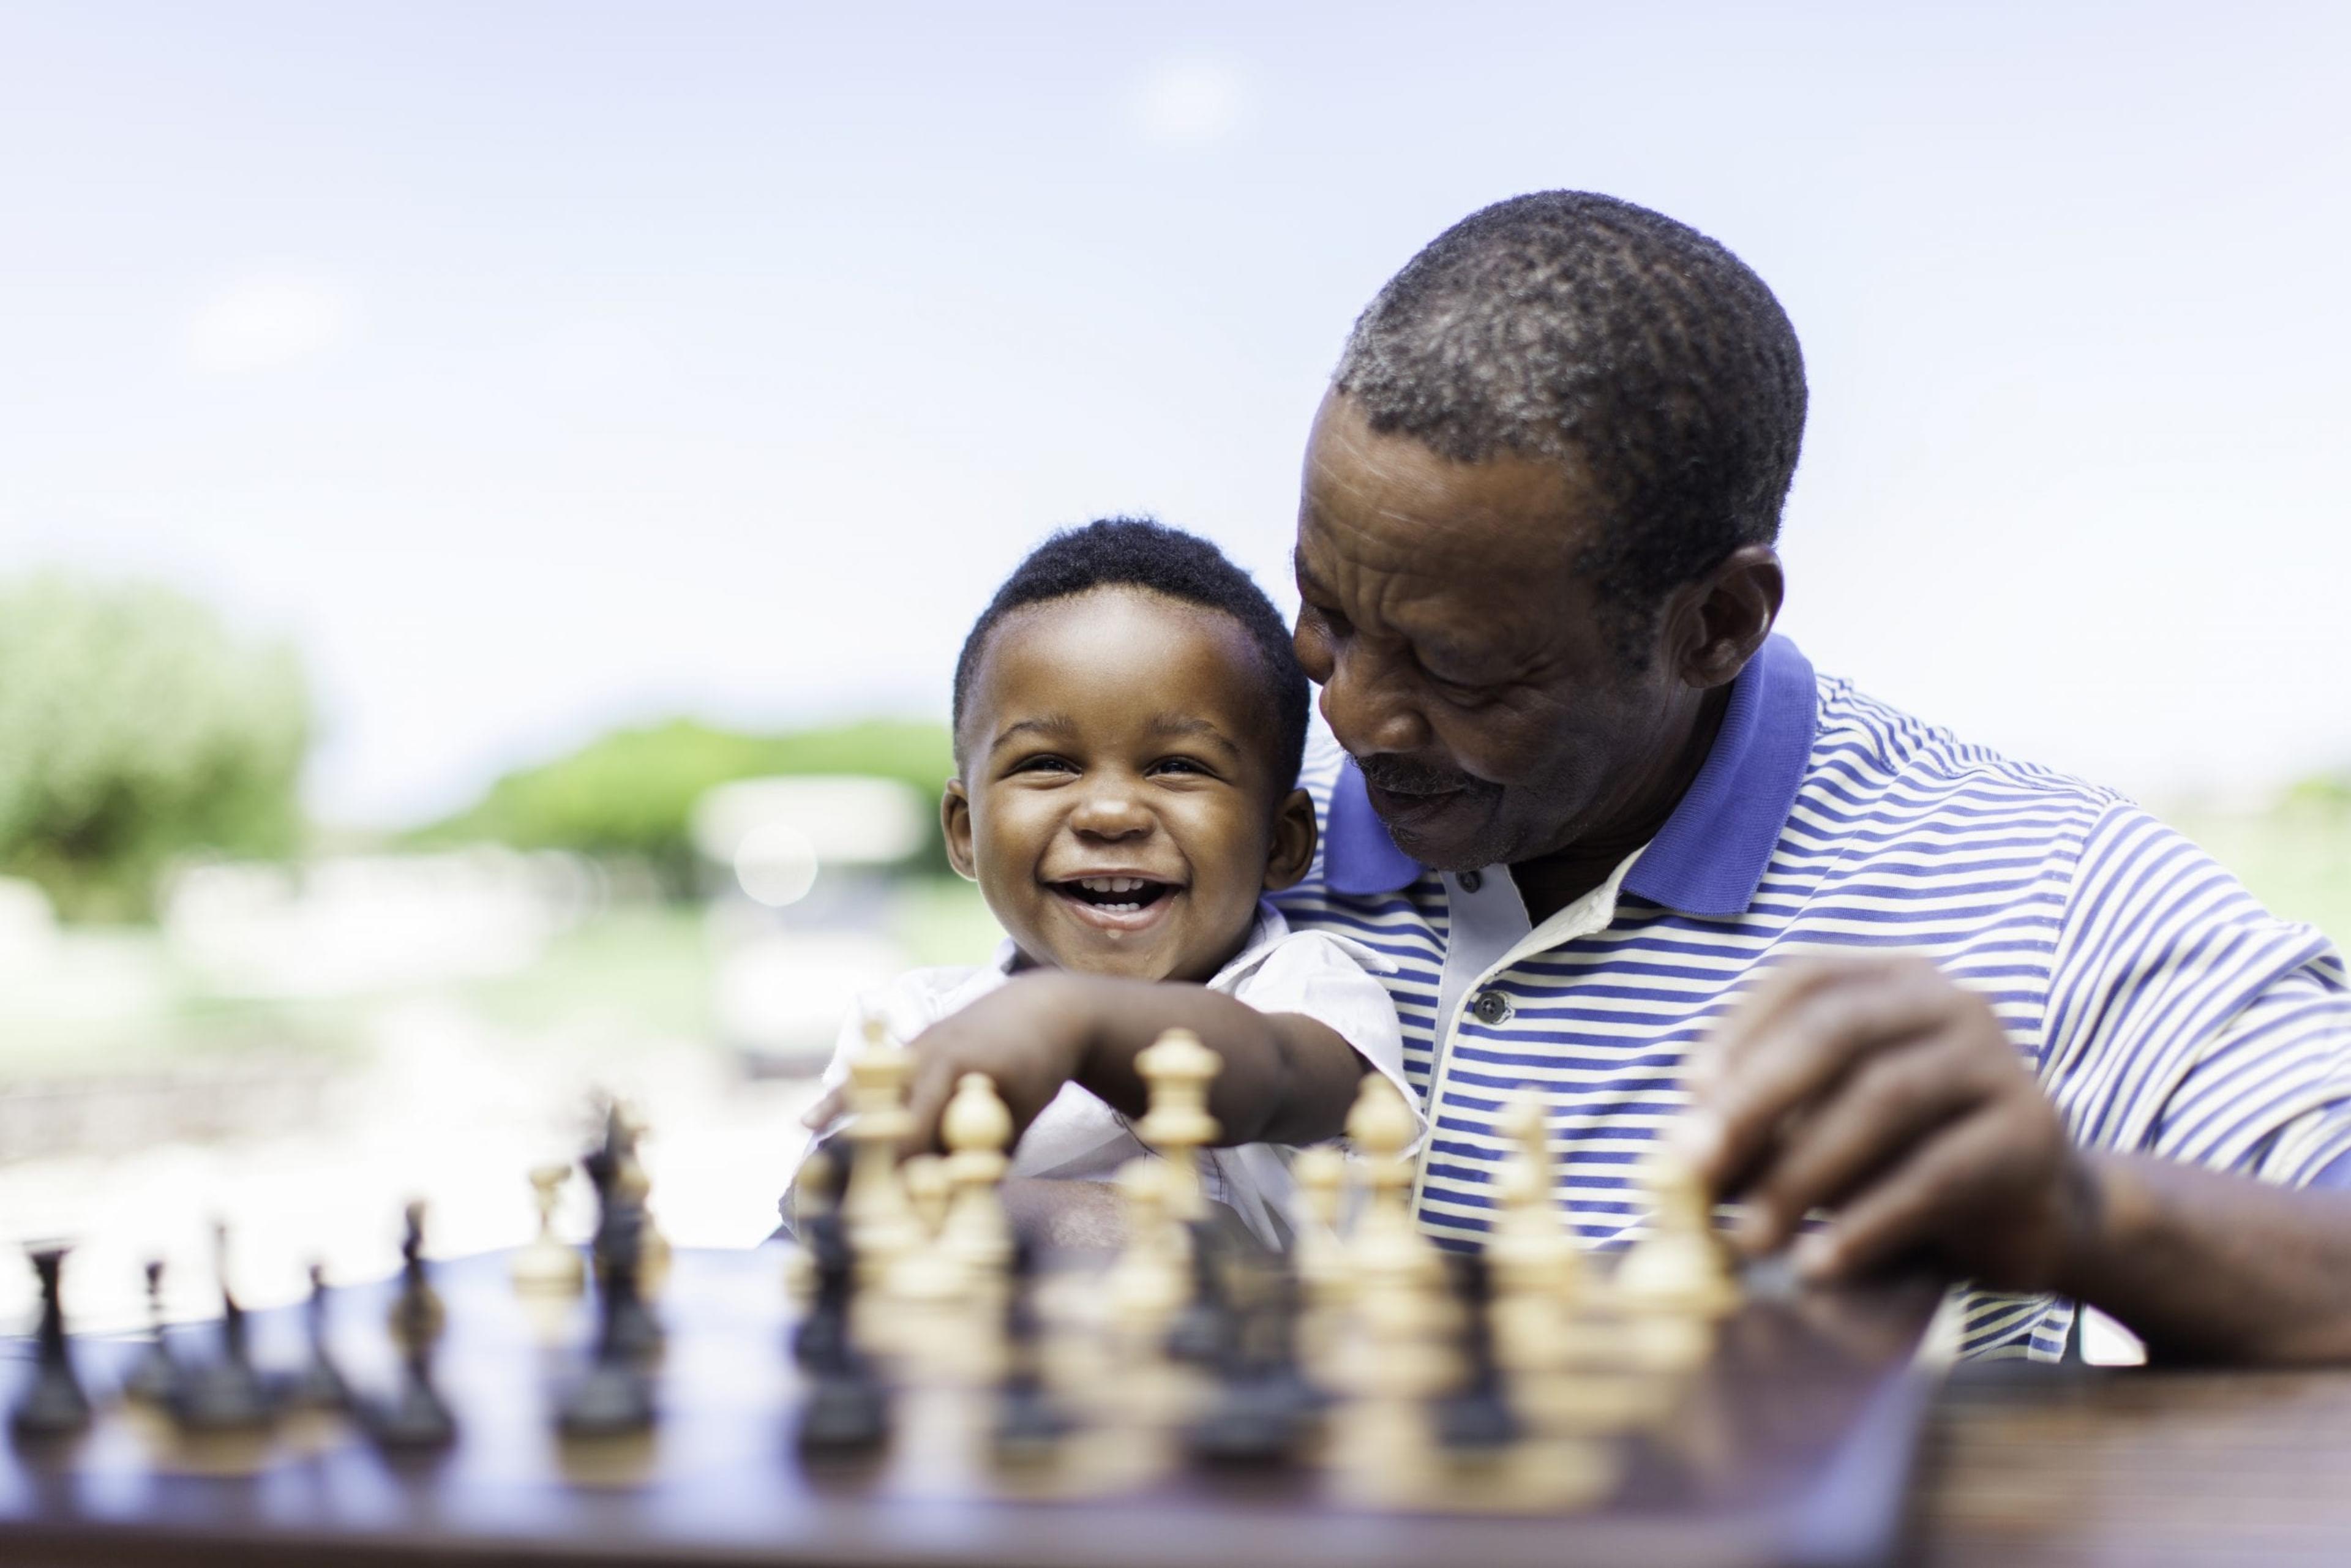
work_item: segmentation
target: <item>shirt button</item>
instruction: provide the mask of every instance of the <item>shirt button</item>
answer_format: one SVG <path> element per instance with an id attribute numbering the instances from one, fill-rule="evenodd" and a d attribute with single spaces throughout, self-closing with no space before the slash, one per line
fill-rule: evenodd
<path id="1" fill-rule="evenodd" d="M 1479 891 L 1482 885 L 1482 872 L 1476 870 L 1470 870 L 1458 874 L 1457 881 L 1460 888 L 1465 892 L 1473 894 Z"/>
<path id="2" fill-rule="evenodd" d="M 1479 1020 L 1489 1026 L 1495 1026 L 1508 1020 L 1512 1015 L 1513 1009 L 1509 998 L 1498 990 L 1489 989 L 1478 994 L 1472 1002 L 1472 1012 Z"/>

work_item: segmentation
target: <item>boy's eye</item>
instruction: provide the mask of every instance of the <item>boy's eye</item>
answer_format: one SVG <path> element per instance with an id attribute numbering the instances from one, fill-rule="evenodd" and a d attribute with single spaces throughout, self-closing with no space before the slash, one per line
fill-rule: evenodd
<path id="1" fill-rule="evenodd" d="M 1160 759 L 1152 764 L 1150 771 L 1155 774 L 1165 773 L 1207 775 L 1211 771 L 1206 765 L 1194 758 L 1184 757 L 1172 757 Z"/>
<path id="2" fill-rule="evenodd" d="M 1076 772 L 1075 766 L 1065 758 L 1050 755 L 1040 755 L 1021 759 L 1009 770 L 1014 773 L 1055 772 Z"/>

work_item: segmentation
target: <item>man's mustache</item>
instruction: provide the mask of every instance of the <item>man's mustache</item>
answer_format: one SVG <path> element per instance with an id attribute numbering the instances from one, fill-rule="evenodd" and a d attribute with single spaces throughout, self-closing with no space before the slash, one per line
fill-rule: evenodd
<path id="1" fill-rule="evenodd" d="M 1480 781 L 1457 769 L 1437 767 L 1411 758 L 1388 754 L 1355 759 L 1367 783 L 1384 792 L 1398 795 L 1437 795 L 1476 787 Z"/>

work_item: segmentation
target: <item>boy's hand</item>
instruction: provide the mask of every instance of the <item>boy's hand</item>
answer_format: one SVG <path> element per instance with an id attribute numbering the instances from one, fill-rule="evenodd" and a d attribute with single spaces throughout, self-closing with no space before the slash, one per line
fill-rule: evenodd
<path id="1" fill-rule="evenodd" d="M 1079 1073 L 1093 1030 L 1080 977 L 1058 970 L 1039 970 L 1021 975 L 924 1031 L 907 1046 L 917 1061 L 907 1096 L 914 1126 L 905 1146 L 907 1154 L 935 1149 L 946 1104 L 965 1072 L 986 1073 L 1012 1115 L 1014 1142 L 1066 1083 Z M 802 1115 L 803 1124 L 816 1130 L 829 1124 L 845 1108 L 845 1093 L 837 1087 Z"/>

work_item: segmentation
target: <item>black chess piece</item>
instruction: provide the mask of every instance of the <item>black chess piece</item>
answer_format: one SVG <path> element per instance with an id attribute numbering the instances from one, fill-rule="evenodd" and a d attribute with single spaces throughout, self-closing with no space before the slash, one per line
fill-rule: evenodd
<path id="1" fill-rule="evenodd" d="M 1213 1369 L 1223 1363 L 1237 1326 L 1225 1279 L 1229 1250 L 1221 1231 L 1209 1220 L 1196 1219 L 1189 1223 L 1192 1287 L 1191 1295 L 1169 1325 L 1165 1348 L 1172 1360 Z"/>
<path id="2" fill-rule="evenodd" d="M 1491 1332 L 1492 1279 L 1483 1252 L 1447 1254 L 1457 1298 L 1462 1308 L 1461 1352 L 1466 1372 L 1462 1385 L 1438 1401 L 1435 1414 L 1438 1442 L 1447 1452 L 1468 1457 L 1507 1448 L 1523 1437 L 1523 1427 L 1508 1399 Z"/>
<path id="3" fill-rule="evenodd" d="M 642 1290 L 646 1219 L 641 1175 L 634 1167 L 634 1136 L 617 1104 L 607 1113 L 604 1144 L 580 1161 L 599 1201 L 599 1218 L 590 1249 L 599 1286 L 609 1295 L 610 1331 L 622 1354 L 639 1360 L 657 1354 L 664 1343 L 664 1330 Z M 625 1291 L 612 1291 L 611 1275 L 617 1261 L 627 1269 L 632 1282 Z"/>
<path id="4" fill-rule="evenodd" d="M 68 1438 L 85 1431 L 91 1420 L 91 1406 L 72 1364 L 61 1299 L 61 1269 L 68 1249 L 62 1246 L 42 1246 L 29 1249 L 29 1257 L 40 1282 L 41 1313 L 37 1334 L 37 1353 L 32 1376 L 12 1405 L 10 1428 L 19 1440 L 38 1441 Z"/>
<path id="5" fill-rule="evenodd" d="M 815 1287 L 808 1312 L 794 1326 L 790 1346 L 797 1365 L 813 1371 L 836 1363 L 847 1353 L 850 1331 L 848 1321 L 850 1297 L 853 1283 L 853 1261 L 841 1217 L 834 1211 L 811 1214 L 802 1223 L 800 1239 L 810 1257 Z"/>
<path id="6" fill-rule="evenodd" d="M 566 1438 L 591 1439 L 625 1436 L 648 1430 L 654 1423 L 656 1412 L 650 1380 L 643 1368 L 642 1348 L 632 1348 L 623 1339 L 627 1303 L 640 1301 L 635 1249 L 626 1247 L 614 1254 L 601 1279 L 599 1333 L 588 1370 L 565 1396 L 559 1413 L 558 1428 Z"/>
<path id="7" fill-rule="evenodd" d="M 810 1318 L 824 1320 L 821 1327 L 811 1330 L 805 1322 L 795 1338 L 795 1354 L 808 1380 L 808 1393 L 796 1419 L 795 1440 L 803 1455 L 812 1459 L 853 1459 L 874 1453 L 886 1442 L 891 1428 L 888 1390 L 876 1369 L 855 1344 L 852 1326 L 856 1284 L 855 1251 L 836 1215 L 812 1218 L 817 1273 L 817 1294 Z"/>
<path id="8" fill-rule="evenodd" d="M 992 1437 L 994 1454 L 998 1462 L 1015 1464 L 1034 1462 L 1050 1457 L 1075 1426 L 1069 1413 L 1044 1385 L 1040 1355 L 1040 1325 L 1034 1305 L 1035 1251 L 1027 1236 L 1017 1237 L 1008 1282 L 1004 1325 L 1006 1372 L 998 1389 Z"/>
<path id="9" fill-rule="evenodd" d="M 282 1402 L 289 1407 L 316 1410 L 341 1410 L 349 1407 L 350 1401 L 349 1387 L 329 1350 L 326 1322 L 328 1294 L 322 1266 L 313 1263 L 308 1270 L 310 1292 L 305 1305 L 305 1328 L 308 1352 L 304 1366 L 285 1379 L 279 1390 Z"/>
<path id="10" fill-rule="evenodd" d="M 225 1227 L 214 1227 L 214 1250 L 224 1308 L 215 1356 L 184 1369 L 169 1404 L 173 1417 L 185 1431 L 196 1434 L 249 1433 L 266 1428 L 277 1415 L 277 1399 L 251 1362 L 245 1311 L 235 1297 L 227 1279 Z"/>
<path id="11" fill-rule="evenodd" d="M 448 1447 L 458 1435 L 455 1419 L 434 1384 L 432 1363 L 433 1349 L 443 1325 L 443 1308 L 431 1285 L 422 1253 L 423 1206 L 412 1202 L 407 1210 L 402 1284 L 391 1315 L 391 1332 L 402 1354 L 393 1394 L 369 1407 L 366 1426 L 379 1445 L 393 1450 L 425 1451 Z"/>
<path id="12" fill-rule="evenodd" d="M 182 1372 L 167 1337 L 162 1287 L 165 1266 L 161 1259 L 147 1261 L 144 1268 L 152 1335 L 125 1378 L 123 1386 L 126 1396 L 157 1406 L 169 1406 L 180 1385 Z"/>
<path id="13" fill-rule="evenodd" d="M 1267 1262 L 1238 1271 L 1242 1300 L 1233 1305 L 1232 1329 L 1218 1364 L 1219 1381 L 1216 1396 L 1186 1435 L 1193 1457 L 1208 1464 L 1237 1469 L 1289 1464 L 1301 1457 L 1313 1434 L 1313 1424 L 1325 1401 L 1304 1375 L 1296 1354 L 1297 1291 L 1295 1278 Z"/>

